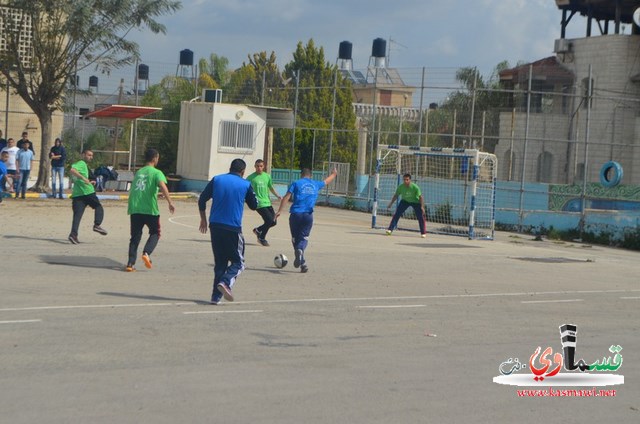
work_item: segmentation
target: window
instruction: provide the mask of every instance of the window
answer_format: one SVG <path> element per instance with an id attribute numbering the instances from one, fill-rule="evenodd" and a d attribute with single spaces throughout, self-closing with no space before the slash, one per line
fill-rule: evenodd
<path id="1" fill-rule="evenodd" d="M 231 152 L 244 151 L 242 152 L 253 151 L 255 147 L 255 123 L 244 123 L 233 121 L 221 121 L 220 125 L 219 140 L 219 151 Z"/>
<path id="2" fill-rule="evenodd" d="M 552 180 L 552 171 L 553 155 L 548 152 L 543 152 L 538 156 L 537 169 L 537 182 L 550 183 Z"/>

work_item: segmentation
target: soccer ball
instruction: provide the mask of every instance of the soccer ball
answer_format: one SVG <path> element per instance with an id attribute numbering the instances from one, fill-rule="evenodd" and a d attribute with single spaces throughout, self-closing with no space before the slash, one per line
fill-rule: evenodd
<path id="1" fill-rule="evenodd" d="M 283 254 L 279 254 L 275 256 L 274 261 L 274 265 L 278 268 L 283 268 L 287 265 L 288 261 L 288 258 Z"/>

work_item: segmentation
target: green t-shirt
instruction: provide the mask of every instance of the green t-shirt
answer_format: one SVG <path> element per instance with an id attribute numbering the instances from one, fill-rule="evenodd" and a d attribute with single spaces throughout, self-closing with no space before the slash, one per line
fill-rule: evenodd
<path id="1" fill-rule="evenodd" d="M 76 178 L 74 181 L 73 188 L 71 196 L 72 198 L 77 197 L 88 195 L 95 193 L 95 188 L 93 184 L 84 182 L 82 179 Z M 89 172 L 87 164 L 83 159 L 71 165 L 71 168 L 77 171 L 84 177 L 88 179 L 89 177 Z"/>
<path id="2" fill-rule="evenodd" d="M 398 186 L 395 193 L 400 199 L 405 201 L 409 203 L 420 203 L 421 190 L 420 190 L 419 186 L 414 183 L 410 183 L 408 187 L 403 183 Z"/>
<path id="3" fill-rule="evenodd" d="M 271 177 L 268 173 L 264 172 L 258 174 L 254 172 L 246 178 L 251 184 L 256 195 L 258 203 L 258 208 L 268 207 L 272 205 L 269 194 L 270 190 L 273 186 Z"/>
<path id="4" fill-rule="evenodd" d="M 153 166 L 146 166 L 137 171 L 131 184 L 128 202 L 128 214 L 143 214 L 155 216 L 160 216 L 157 199 L 159 181 L 166 183 L 167 181 L 164 173 Z"/>

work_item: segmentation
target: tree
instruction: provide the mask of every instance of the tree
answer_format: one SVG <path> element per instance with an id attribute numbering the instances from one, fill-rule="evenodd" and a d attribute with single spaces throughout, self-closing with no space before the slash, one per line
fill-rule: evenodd
<path id="1" fill-rule="evenodd" d="M 287 98 L 286 94 L 280 89 L 283 84 L 282 76 L 277 64 L 276 54 L 272 51 L 269 56 L 265 51 L 248 55 L 248 63 L 244 62 L 240 68 L 233 72 L 229 80 L 229 83 L 224 86 L 227 98 L 236 103 L 259 104 L 266 104 L 274 106 L 281 106 L 286 104 Z"/>
<path id="2" fill-rule="evenodd" d="M 336 66 L 332 65 L 325 60 L 324 49 L 316 47 L 314 42 L 311 38 L 305 45 L 300 41 L 293 55 L 293 60 L 285 66 L 284 77 L 294 82 L 299 77 L 297 116 L 296 127 L 323 129 L 325 142 L 317 149 L 315 157 L 329 158 L 328 149 L 332 148 L 331 157 L 332 162 L 348 162 L 355 169 L 357 154 L 357 136 L 355 131 L 344 131 L 334 132 L 333 138 L 330 134 L 332 114 L 334 119 L 334 129 L 355 130 L 355 114 L 352 107 L 352 93 L 350 85 L 337 70 Z M 290 167 L 292 158 L 294 167 L 313 168 L 313 131 L 297 129 L 293 153 L 288 142 L 293 135 L 291 130 L 281 130 L 276 133 L 276 145 L 274 149 L 274 166 Z M 290 108 L 295 102 L 295 90 L 287 90 Z M 333 110 L 334 85 L 335 83 L 335 110 Z"/>
<path id="3" fill-rule="evenodd" d="M 500 91 L 499 72 L 509 68 L 508 61 L 503 61 L 497 64 L 488 78 L 484 78 L 476 68 L 470 67 L 461 68 L 456 73 L 456 80 L 460 82 L 464 88 L 451 93 L 442 104 L 440 109 L 431 114 L 429 119 L 430 133 L 434 132 L 442 134 L 453 132 L 453 113 L 455 110 L 456 134 L 465 139 L 472 132 L 474 140 L 481 134 L 482 113 L 486 112 L 485 127 L 485 150 L 491 152 L 495 149 L 499 128 L 499 113 L 506 103 L 506 94 Z M 432 145 L 430 137 L 430 145 L 451 147 L 451 139 L 447 137 L 441 137 Z M 475 91 L 474 121 L 472 128 L 470 123 L 474 89 Z M 435 125 L 434 131 L 430 128 Z"/>
<path id="4" fill-rule="evenodd" d="M 200 59 L 199 64 L 200 74 L 207 74 L 216 84 L 216 86 L 210 86 L 207 88 L 217 88 L 222 87 L 227 84 L 230 74 L 228 67 L 229 61 L 226 57 L 211 53 L 208 62 L 205 58 Z"/>
<path id="5" fill-rule="evenodd" d="M 6 0 L 0 10 L 0 37 L 4 41 L 5 49 L 0 52 L 0 72 L 12 91 L 21 97 L 38 118 L 41 128 L 40 166 L 35 191 L 45 191 L 49 186 L 48 152 L 52 143 L 52 113 L 62 108 L 64 93 L 68 81 L 75 81 L 76 72 L 93 65 L 104 72 L 132 63 L 139 56 L 138 45 L 125 39 L 132 29 L 145 27 L 154 33 L 165 33 L 165 27 L 154 19 L 177 11 L 181 6 L 180 1 L 171 0 Z"/>

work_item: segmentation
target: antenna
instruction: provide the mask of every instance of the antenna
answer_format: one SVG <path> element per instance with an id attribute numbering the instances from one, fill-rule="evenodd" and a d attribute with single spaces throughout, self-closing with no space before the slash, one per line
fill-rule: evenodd
<path id="1" fill-rule="evenodd" d="M 391 35 L 389 38 L 389 43 L 387 51 L 387 61 L 388 65 L 390 65 L 390 61 L 392 45 L 393 44 L 400 47 L 407 49 L 408 47 L 402 44 L 391 38 Z"/>

